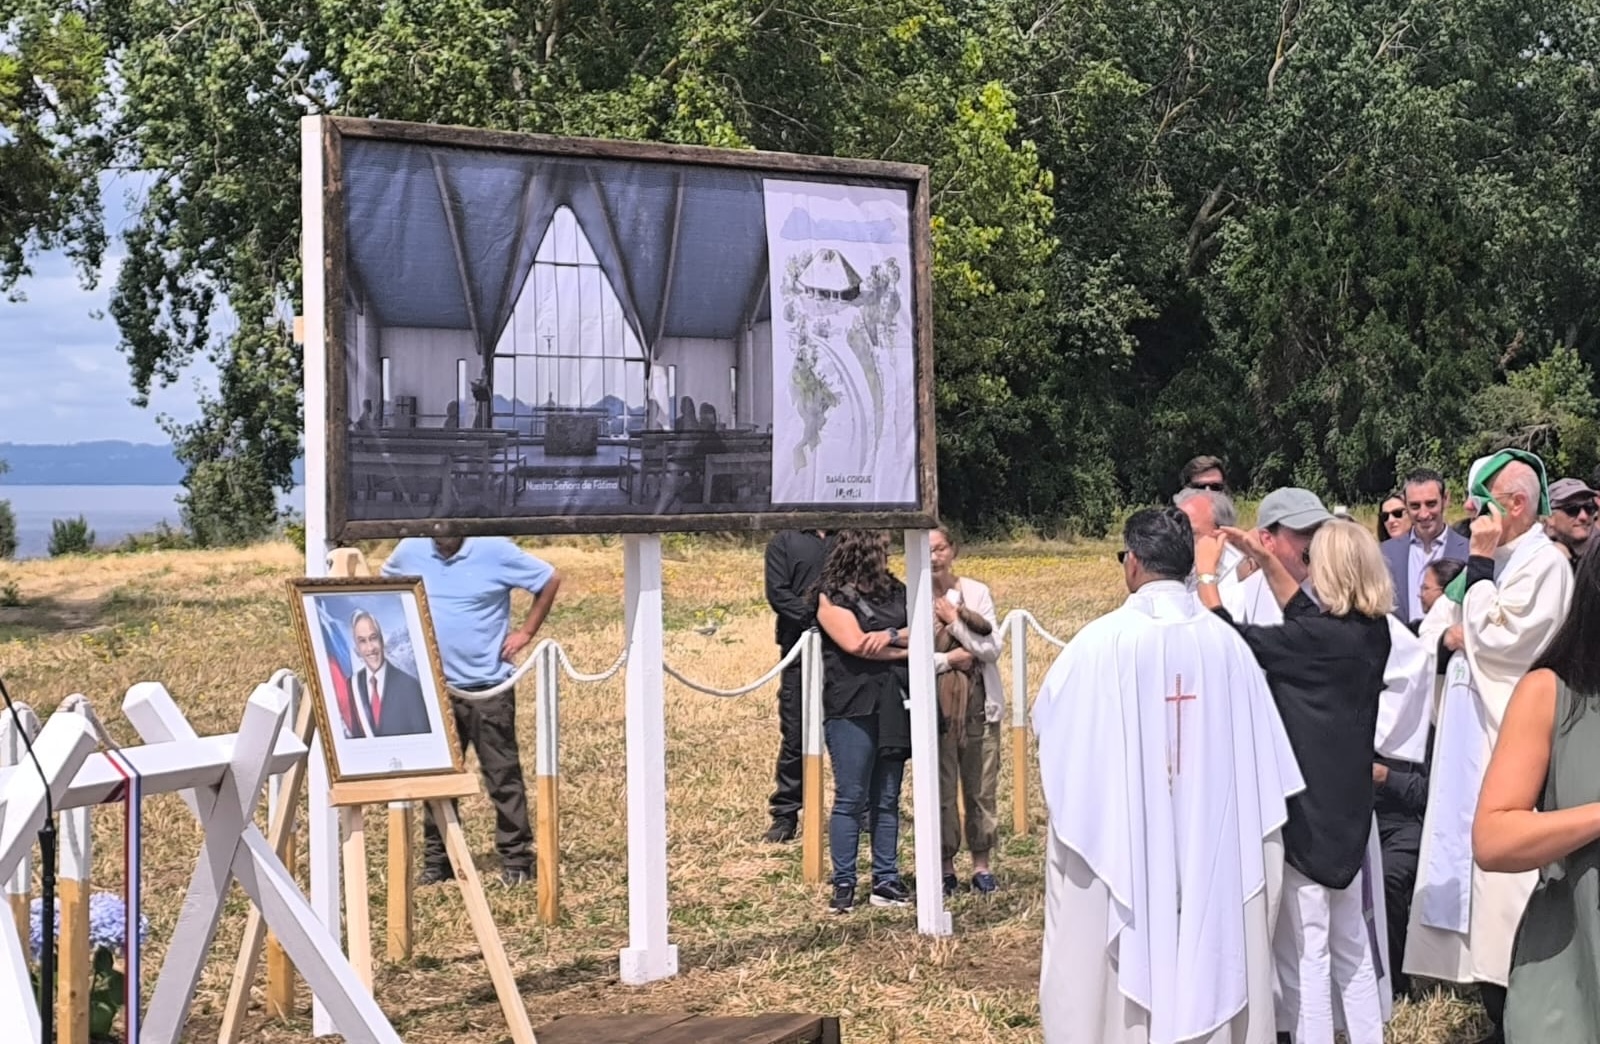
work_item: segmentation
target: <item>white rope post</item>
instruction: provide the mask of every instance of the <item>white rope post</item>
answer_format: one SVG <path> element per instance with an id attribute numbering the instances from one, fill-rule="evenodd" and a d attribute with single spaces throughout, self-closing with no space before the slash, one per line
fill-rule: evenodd
<path id="1" fill-rule="evenodd" d="M 57 1044 L 87 1044 L 89 1037 L 90 980 L 92 960 L 89 944 L 92 852 L 90 810 L 84 807 L 58 812 L 59 854 L 57 901 L 60 930 L 56 937 L 58 970 L 55 1025 Z M 94 724 L 94 719 L 87 698 L 80 692 L 67 697 L 57 709 L 57 713 L 77 714 Z M 53 926 L 43 926 L 44 944 L 50 945 Z M 137 917 L 137 911 L 128 911 L 129 918 Z"/>
<path id="2" fill-rule="evenodd" d="M 0 768 L 20 765 L 26 756 L 27 743 L 37 737 L 39 730 L 39 718 L 26 703 L 16 703 L 16 721 L 9 712 L 0 714 Z M 4 878 L 4 891 L 21 939 L 28 940 L 31 923 L 31 907 L 32 856 L 30 847 L 23 855 L 15 870 Z M 17 729 L 20 720 L 21 732 Z"/>
<path id="3" fill-rule="evenodd" d="M 933 634 L 934 626 L 930 532 L 926 529 L 905 530 L 905 554 L 908 580 L 909 686 L 911 697 L 911 719 L 914 843 L 917 884 L 916 894 L 918 929 L 921 934 L 945 937 L 953 932 L 951 918 L 944 906 L 940 829 L 939 746 Z"/>
<path id="4" fill-rule="evenodd" d="M 1023 611 L 1015 610 L 1008 617 L 1012 672 L 1012 735 L 1011 756 L 1013 773 L 1013 832 L 1020 835 L 1027 833 L 1027 721 L 1028 687 L 1026 651 L 1027 631 L 1026 618 Z"/>
<path id="5" fill-rule="evenodd" d="M 0 804 L 6 811 L 0 822 L 0 877 L 8 877 L 15 871 L 44 821 L 46 780 L 52 805 L 59 809 L 74 777 L 98 743 L 91 723 L 79 714 L 52 714 L 33 743 L 42 777 L 30 769 L 11 769 L 0 786 Z M 11 1033 L 25 1040 L 39 1040 L 41 1031 L 40 1013 L 31 984 L 23 947 L 28 937 L 26 931 L 17 937 L 10 918 L 0 919 L 0 1007 L 12 1028 Z"/>
<path id="6" fill-rule="evenodd" d="M 545 642 L 536 651 L 536 766 L 537 880 L 539 917 L 544 925 L 554 925 L 559 919 L 559 665 L 554 643 Z"/>
<path id="7" fill-rule="evenodd" d="M 626 984 L 638 985 L 677 975 L 678 949 L 667 941 L 668 916 L 663 628 L 661 580 L 661 538 L 656 533 L 624 536 L 627 663 L 625 678 L 628 833 L 629 919 L 630 945 L 620 953 L 620 976 Z"/>
<path id="8" fill-rule="evenodd" d="M 295 972 L 279 940 L 269 930 L 265 943 L 266 986 L 265 991 L 265 1009 L 270 1018 L 289 1019 L 294 1013 Z M 289 700 L 289 719 L 294 720 L 298 712 L 299 702 L 304 696 L 299 679 L 292 671 L 283 670 L 275 673 L 270 683 L 284 690 Z M 270 776 L 268 796 L 269 823 L 276 821 L 282 801 L 283 773 Z M 291 875 L 295 873 L 297 859 L 295 846 L 291 843 L 285 850 L 282 857 L 285 868 Z"/>
<path id="9" fill-rule="evenodd" d="M 801 683 L 803 750 L 802 863 L 803 880 L 810 885 L 824 881 L 823 740 L 823 718 L 822 695 L 823 671 L 820 632 L 814 629 L 802 634 Z"/>
<path id="10" fill-rule="evenodd" d="M 327 388 L 325 245 L 323 222 L 323 118 L 308 115 L 301 120 L 302 267 L 305 466 L 305 504 L 306 576 L 327 576 L 328 533 L 327 432 L 326 407 L 330 391 L 343 395 L 346 390 Z M 323 927 L 337 940 L 342 932 L 340 873 L 341 836 L 338 813 L 330 804 L 330 778 L 321 743 L 310 744 L 307 780 L 311 905 Z M 312 1029 L 314 1037 L 329 1036 L 337 1032 L 328 1008 L 314 994 Z"/>

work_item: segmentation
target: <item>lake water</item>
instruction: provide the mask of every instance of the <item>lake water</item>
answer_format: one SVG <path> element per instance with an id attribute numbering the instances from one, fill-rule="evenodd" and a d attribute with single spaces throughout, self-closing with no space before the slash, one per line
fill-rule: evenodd
<path id="1" fill-rule="evenodd" d="M 84 516 L 99 545 L 119 543 L 128 534 L 150 531 L 163 521 L 177 528 L 180 516 L 177 498 L 184 490 L 179 486 L 75 486 L 7 485 L 0 481 L 0 500 L 9 501 L 16 519 L 19 544 L 17 558 L 45 557 L 53 520 Z M 281 502 L 296 512 L 304 512 L 304 487 L 298 487 Z"/>

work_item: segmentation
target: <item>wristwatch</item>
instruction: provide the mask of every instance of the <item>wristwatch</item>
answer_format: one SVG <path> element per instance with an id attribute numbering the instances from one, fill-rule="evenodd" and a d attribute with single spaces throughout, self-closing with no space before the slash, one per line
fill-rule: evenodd
<path id="1" fill-rule="evenodd" d="M 891 645 L 895 644 L 899 636 L 899 632 L 897 628 L 891 627 L 887 629 L 888 637 L 888 643 Z"/>
<path id="2" fill-rule="evenodd" d="M 1219 579 L 1216 573 L 1207 573 L 1202 573 L 1197 575 L 1197 583 L 1203 585 L 1216 585 Z"/>

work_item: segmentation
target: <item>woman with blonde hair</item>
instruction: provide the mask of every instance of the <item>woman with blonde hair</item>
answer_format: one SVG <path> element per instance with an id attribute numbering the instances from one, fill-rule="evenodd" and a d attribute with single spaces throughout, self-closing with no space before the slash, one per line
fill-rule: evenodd
<path id="1" fill-rule="evenodd" d="M 1374 818 L 1373 743 L 1391 640 L 1387 617 L 1396 604 L 1393 584 L 1374 535 L 1356 522 L 1334 519 L 1318 526 L 1308 548 L 1310 594 L 1301 588 L 1282 561 L 1253 534 L 1227 527 L 1221 534 L 1258 564 L 1284 614 L 1281 626 L 1237 624 L 1222 606 L 1213 583 L 1199 586 L 1201 602 L 1234 624 L 1265 672 L 1307 786 L 1289 801 L 1284 831 L 1285 861 L 1283 905 L 1275 942 L 1280 967 L 1284 967 L 1281 1013 L 1291 1019 L 1294 1044 L 1332 1044 L 1334 1036 L 1333 986 L 1339 990 L 1349 1044 L 1382 1044 L 1383 1011 L 1377 988 L 1376 956 L 1364 914 L 1362 870 Z M 1196 572 L 1210 574 L 1221 554 L 1221 536 L 1203 539 L 1196 551 Z"/>

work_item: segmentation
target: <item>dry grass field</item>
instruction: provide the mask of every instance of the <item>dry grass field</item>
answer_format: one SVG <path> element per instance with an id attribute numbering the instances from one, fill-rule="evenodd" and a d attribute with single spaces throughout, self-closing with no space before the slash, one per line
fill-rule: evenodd
<path id="1" fill-rule="evenodd" d="M 917 936 L 913 911 L 864 908 L 843 919 L 828 915 L 824 888 L 802 884 L 799 847 L 760 844 L 778 732 L 774 685 L 742 698 L 720 701 L 667 682 L 672 937 L 680 948 L 681 976 L 643 989 L 619 984 L 616 954 L 627 941 L 623 697 L 620 676 L 605 684 L 562 686 L 562 921 L 549 929 L 536 922 L 536 889 L 499 886 L 488 803 L 476 798 L 462 806 L 469 839 L 490 879 L 489 898 L 535 1026 L 555 1014 L 666 1011 L 742 1014 L 784 1010 L 839 1014 L 848 1042 L 1020 1042 L 1040 1039 L 1035 991 L 1042 923 L 1040 834 L 1044 816 L 1036 778 L 1029 779 L 1031 827 L 1022 837 L 1010 832 L 1011 773 L 1001 775 L 1002 841 L 995 864 L 1003 889 L 992 901 L 964 895 L 954 901 L 955 936 L 937 941 Z M 165 684 L 202 733 L 232 731 L 248 692 L 280 666 L 299 667 L 284 581 L 303 567 L 298 553 L 285 544 L 222 552 L 91 557 L 7 565 L 25 605 L 0 611 L 0 669 L 14 696 L 45 712 L 70 692 L 85 692 L 122 742 L 135 738 L 117 710 L 128 686 L 151 679 Z M 690 677 L 724 687 L 748 682 L 774 661 L 776 651 L 762 594 L 760 548 L 718 541 L 668 538 L 665 583 L 668 663 Z M 407 965 L 379 964 L 376 996 L 406 1040 L 420 1043 L 499 1041 L 507 1036 L 454 884 L 418 891 L 417 957 Z M 991 584 L 1001 613 L 1022 605 L 1063 638 L 1123 598 L 1113 544 L 1100 543 L 975 546 L 964 554 L 964 571 Z M 568 540 L 542 546 L 564 575 L 560 601 L 546 628 L 581 669 L 598 670 L 622 648 L 620 543 Z M 198 831 L 175 797 L 148 801 L 146 893 L 153 925 L 146 969 L 156 967 L 167 946 L 198 847 Z M 1437 994 L 1398 1012 L 1388 1038 L 1398 1044 L 1443 1044 L 1477 1039 L 1475 1004 Z M 202 981 L 188 1040 L 213 1040 L 246 907 L 237 889 Z M 121 890 L 120 816 L 107 808 L 96 813 L 96 876 L 100 887 Z M 276 1023 L 253 1009 L 246 1039 L 275 1044 L 309 1037 L 309 1004 L 302 984 L 298 1018 Z M 385 925 L 382 838 L 370 832 L 375 950 L 381 963 Z M 530 688 L 520 718 L 523 749 L 531 772 L 534 729 Z M 1031 684 L 1037 685 L 1054 651 L 1037 640 L 1031 645 Z M 912 868 L 908 780 L 902 866 Z M 375 567 L 386 548 L 367 548 Z"/>

